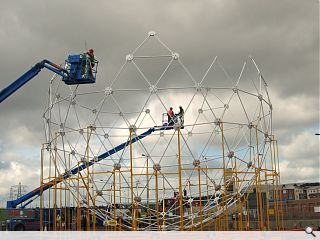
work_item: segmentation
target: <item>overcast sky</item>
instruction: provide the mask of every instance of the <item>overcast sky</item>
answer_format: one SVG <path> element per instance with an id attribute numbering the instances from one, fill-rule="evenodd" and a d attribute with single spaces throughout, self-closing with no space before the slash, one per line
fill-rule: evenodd
<path id="1" fill-rule="evenodd" d="M 0 0 L 0 53 L 1 58 L 0 71 L 0 89 L 6 86 L 40 60 L 46 58 L 57 63 L 62 63 L 68 54 L 82 52 L 86 45 L 93 48 L 100 61 L 97 87 L 104 87 L 106 81 L 114 76 L 121 66 L 126 55 L 142 41 L 150 30 L 156 31 L 164 42 L 182 56 L 185 64 L 195 77 L 199 78 L 210 64 L 214 56 L 218 56 L 220 61 L 232 77 L 236 78 L 245 59 L 250 55 L 257 61 L 272 93 L 274 112 L 274 132 L 279 140 L 282 182 L 296 182 L 319 181 L 319 137 L 315 136 L 319 129 L 319 2 L 315 0 L 228 0 L 194 1 L 190 0 L 160 1 L 153 0 L 81 1 L 46 1 L 40 0 L 18 1 L 8 1 Z M 21 182 L 32 189 L 38 186 L 40 162 L 39 157 L 41 144 L 45 141 L 42 120 L 43 109 L 46 98 L 50 73 L 43 71 L 42 73 L 0 105 L 0 121 L 1 125 L 0 146 L 0 201 L 4 201 L 11 185 Z"/>

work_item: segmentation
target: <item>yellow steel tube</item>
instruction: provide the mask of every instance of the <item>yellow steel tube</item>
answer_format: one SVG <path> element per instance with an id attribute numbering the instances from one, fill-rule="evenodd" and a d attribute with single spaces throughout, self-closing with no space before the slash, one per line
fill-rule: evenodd
<path id="1" fill-rule="evenodd" d="M 132 230 L 135 231 L 136 231 L 135 220 L 135 207 L 133 193 L 133 156 L 132 139 L 132 133 L 133 129 L 131 128 L 129 129 L 130 133 L 130 176 L 131 182 L 130 186 L 131 194 L 132 214 Z"/>
<path id="2" fill-rule="evenodd" d="M 178 128 L 178 164 L 179 182 L 179 201 L 180 219 L 180 231 L 183 231 L 184 227 L 184 214 L 183 210 L 182 193 L 182 182 L 181 161 L 181 157 L 180 140 L 180 128 Z"/>

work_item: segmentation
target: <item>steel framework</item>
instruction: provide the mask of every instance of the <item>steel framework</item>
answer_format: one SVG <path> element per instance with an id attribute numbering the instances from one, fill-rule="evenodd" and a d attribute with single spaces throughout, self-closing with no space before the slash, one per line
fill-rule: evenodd
<path id="1" fill-rule="evenodd" d="M 67 90 L 53 75 L 48 93 L 48 99 L 43 116 L 47 141 L 43 145 L 41 153 L 41 186 L 52 185 L 47 191 L 41 191 L 40 202 L 42 228 L 46 227 L 50 230 L 95 230 L 103 228 L 107 230 L 157 231 L 178 230 L 282 230 L 282 211 L 281 196 L 279 192 L 280 176 L 277 142 L 272 130 L 272 107 L 267 84 L 253 58 L 249 57 L 243 64 L 239 76 L 233 80 L 216 56 L 200 80 L 196 80 L 182 61 L 179 54 L 171 50 L 158 36 L 156 32 L 151 31 L 141 44 L 127 55 L 124 63 L 114 78 L 107 82 L 104 90 L 89 90 L 81 86 L 70 86 Z M 177 123 L 169 129 L 163 129 L 162 116 L 172 105 L 176 110 L 179 104 L 184 108 L 184 121 Z M 136 136 L 159 125 L 160 131 L 153 131 L 142 139 Z M 44 216 L 42 208 L 54 208 L 52 216 Z M 248 197 L 250 193 L 255 195 L 255 203 L 250 202 Z M 273 208 L 268 205 L 272 193 Z M 120 150 L 115 151 L 120 144 L 124 144 Z M 274 228 L 271 221 L 276 223 Z"/>

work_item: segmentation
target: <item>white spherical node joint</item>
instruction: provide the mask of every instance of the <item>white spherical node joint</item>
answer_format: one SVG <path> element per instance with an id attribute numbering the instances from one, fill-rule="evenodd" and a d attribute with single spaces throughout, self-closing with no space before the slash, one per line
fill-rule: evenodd
<path id="1" fill-rule="evenodd" d="M 238 89 L 239 88 L 235 87 L 232 89 L 234 93 L 238 93 Z"/>
<path id="2" fill-rule="evenodd" d="M 229 105 L 228 104 L 224 104 L 224 108 L 227 109 L 229 108 Z"/>
<path id="3" fill-rule="evenodd" d="M 105 134 L 104 135 L 105 140 L 106 139 L 109 138 L 109 134 L 107 133 Z"/>
<path id="4" fill-rule="evenodd" d="M 114 94 L 113 93 L 113 91 L 111 87 L 107 87 L 106 89 L 105 87 L 105 94 L 108 95 Z"/>
<path id="5" fill-rule="evenodd" d="M 157 86 L 153 85 L 152 85 L 149 87 L 149 91 L 152 93 L 156 93 L 157 91 Z"/>
<path id="6" fill-rule="evenodd" d="M 200 83 L 196 83 L 195 85 L 196 91 L 200 91 L 201 87 L 201 84 Z"/>
<path id="7" fill-rule="evenodd" d="M 193 163 L 194 168 L 195 167 L 199 167 L 200 165 L 200 160 L 196 159 L 198 160 L 194 160 Z"/>
<path id="8" fill-rule="evenodd" d="M 156 172 L 161 170 L 161 167 L 159 163 L 155 163 L 153 166 L 154 171 L 156 171 Z"/>
<path id="9" fill-rule="evenodd" d="M 259 93 L 258 98 L 261 102 L 263 99 L 262 95 L 260 94 Z"/>
<path id="10" fill-rule="evenodd" d="M 126 61 L 132 61 L 134 58 L 135 57 L 131 54 L 127 54 L 129 55 L 126 55 Z"/>
<path id="11" fill-rule="evenodd" d="M 79 134 L 83 135 L 84 131 L 85 130 L 81 129 L 79 130 Z"/>
<path id="12" fill-rule="evenodd" d="M 220 191 L 221 189 L 221 185 L 216 185 L 215 187 L 215 191 Z"/>
<path id="13" fill-rule="evenodd" d="M 172 57 L 174 60 L 178 60 L 179 58 L 179 54 L 175 52 L 173 54 L 172 52 Z"/>
<path id="14" fill-rule="evenodd" d="M 248 125 L 248 128 L 251 129 L 252 129 L 254 125 L 253 124 L 251 121 Z"/>
<path id="15" fill-rule="evenodd" d="M 201 114 L 203 113 L 203 109 L 198 109 L 198 113 Z"/>
<path id="16" fill-rule="evenodd" d="M 121 168 L 121 164 L 119 163 L 115 163 L 113 167 L 114 167 L 114 170 L 120 170 Z"/>
<path id="17" fill-rule="evenodd" d="M 103 196 L 103 191 L 101 190 L 96 190 L 96 195 L 99 196 Z"/>
<path id="18" fill-rule="evenodd" d="M 96 126 L 95 125 L 91 125 L 88 127 L 91 131 L 95 131 L 96 130 Z"/>
<path id="19" fill-rule="evenodd" d="M 65 169 L 65 176 L 70 177 L 72 174 L 71 170 L 67 169 Z"/>
<path id="20" fill-rule="evenodd" d="M 231 151 L 227 154 L 228 158 L 233 158 L 234 157 L 234 153 L 235 152 Z"/>
<path id="21" fill-rule="evenodd" d="M 145 112 L 146 114 L 150 114 L 150 109 L 146 109 Z"/>
<path id="22" fill-rule="evenodd" d="M 135 202 L 141 202 L 141 197 L 139 196 L 135 196 L 134 199 Z"/>
<path id="23" fill-rule="evenodd" d="M 97 109 L 93 109 L 92 112 L 94 114 L 98 113 L 97 112 Z"/>
<path id="24" fill-rule="evenodd" d="M 214 124 L 217 126 L 221 124 L 221 119 L 220 118 L 216 118 L 214 121 Z"/>
<path id="25" fill-rule="evenodd" d="M 176 130 L 177 131 L 180 127 L 181 129 L 181 125 L 178 121 L 178 123 L 175 123 L 173 127 L 175 131 Z"/>
<path id="26" fill-rule="evenodd" d="M 46 148 L 48 152 L 51 150 L 51 145 L 52 144 L 48 143 Z"/>
<path id="27" fill-rule="evenodd" d="M 148 34 L 150 36 L 155 36 L 156 34 L 156 32 L 154 31 L 149 31 Z"/>
<path id="28" fill-rule="evenodd" d="M 75 155 L 75 151 L 73 149 L 70 153 L 71 155 Z"/>
<path id="29" fill-rule="evenodd" d="M 132 133 L 135 133 L 137 129 L 135 125 L 131 125 L 130 124 L 129 129 Z"/>
<path id="30" fill-rule="evenodd" d="M 247 168 L 253 167 L 252 166 L 252 161 L 251 161 L 247 163 Z"/>

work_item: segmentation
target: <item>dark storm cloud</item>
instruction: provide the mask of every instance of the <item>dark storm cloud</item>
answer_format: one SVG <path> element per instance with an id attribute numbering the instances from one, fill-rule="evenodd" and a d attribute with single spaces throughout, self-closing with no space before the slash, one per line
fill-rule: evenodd
<path id="1" fill-rule="evenodd" d="M 319 30 L 318 1 L 284 0 L 202 1 L 152 1 L 148 0 L 134 1 L 54 1 L 32 0 L 28 1 L 2 1 L 0 12 L 0 54 L 1 58 L 0 71 L 0 90 L 41 59 L 46 58 L 61 64 L 69 53 L 83 52 L 85 43 L 96 50 L 96 55 L 100 61 L 97 89 L 104 89 L 108 82 L 113 78 L 128 54 L 147 36 L 148 31 L 155 30 L 168 46 L 180 54 L 182 60 L 197 80 L 201 78 L 214 56 L 218 55 L 220 61 L 233 78 L 237 78 L 244 60 L 251 54 L 256 60 L 271 89 L 277 96 L 277 101 L 291 101 L 294 96 L 308 96 L 307 101 L 312 101 L 311 106 L 318 106 L 314 111 L 319 109 L 319 78 L 318 74 L 319 58 Z M 48 84 L 51 74 L 45 71 L 0 105 L 1 140 L 7 141 L 18 126 L 24 126 L 33 134 L 34 144 L 39 146 L 43 141 L 42 118 L 43 108 L 47 95 Z M 297 126 L 295 120 L 283 125 L 284 120 L 280 120 L 282 128 L 287 128 L 286 133 L 295 134 L 303 131 L 307 128 L 306 123 L 315 126 L 319 119 L 314 117 L 306 119 L 302 117 Z M 303 115 L 292 108 L 293 113 Z M 279 136 L 285 139 L 288 136 Z M 275 108 L 278 102 L 274 102 Z"/>

